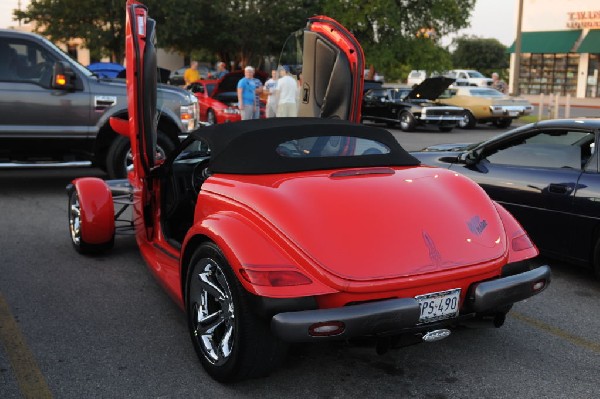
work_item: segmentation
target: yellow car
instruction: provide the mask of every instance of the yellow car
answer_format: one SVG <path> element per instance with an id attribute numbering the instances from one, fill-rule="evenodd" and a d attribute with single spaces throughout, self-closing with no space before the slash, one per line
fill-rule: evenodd
<path id="1" fill-rule="evenodd" d="M 478 123 L 491 123 L 500 128 L 506 128 L 511 125 L 512 120 L 524 115 L 528 115 L 532 112 L 533 107 L 526 99 L 511 97 L 504 94 L 492 88 L 488 88 L 471 86 L 457 86 L 448 89 L 443 95 L 438 98 L 438 102 L 448 105 L 459 106 L 465 108 L 462 120 L 458 122 L 458 127 L 467 129 L 472 128 Z"/>

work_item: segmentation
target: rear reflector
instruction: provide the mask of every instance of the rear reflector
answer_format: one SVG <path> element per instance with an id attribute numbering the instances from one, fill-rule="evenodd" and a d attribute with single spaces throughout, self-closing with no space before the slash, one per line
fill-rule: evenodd
<path id="1" fill-rule="evenodd" d="M 345 330 L 345 323 L 338 321 L 329 321 L 327 322 L 322 322 L 313 324 L 310 326 L 308 331 L 310 336 L 333 336 L 342 334 Z"/>

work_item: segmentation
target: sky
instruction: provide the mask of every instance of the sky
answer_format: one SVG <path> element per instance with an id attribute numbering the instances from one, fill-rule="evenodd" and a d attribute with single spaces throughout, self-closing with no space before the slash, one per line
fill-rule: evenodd
<path id="1" fill-rule="evenodd" d="M 477 0 L 470 19 L 471 27 L 460 31 L 458 35 L 472 35 L 484 38 L 496 38 L 503 44 L 507 46 L 511 46 L 516 34 L 516 0 Z M 12 10 L 18 7 L 19 0 L 0 0 L 0 28 L 4 28 L 17 25 L 17 21 L 12 21 Z M 442 38 L 442 45 L 449 45 L 453 37 Z M 21 0 L 21 6 L 23 10 L 30 0 Z"/>
<path id="2" fill-rule="evenodd" d="M 458 36 L 467 35 L 471 35 L 486 38 L 493 38 L 497 39 L 506 46 L 510 46 L 516 37 L 516 26 L 517 0 L 477 0 L 470 19 L 470 28 L 459 31 Z M 442 38 L 442 44 L 447 45 L 452 40 L 449 38 Z"/>

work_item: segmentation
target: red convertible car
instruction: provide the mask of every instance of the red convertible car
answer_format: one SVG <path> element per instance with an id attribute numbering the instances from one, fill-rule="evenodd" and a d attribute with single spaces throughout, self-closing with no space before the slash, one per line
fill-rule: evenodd
<path id="1" fill-rule="evenodd" d="M 425 167 L 403 149 L 387 130 L 359 124 L 364 60 L 359 44 L 346 29 L 330 18 L 319 16 L 310 18 L 303 34 L 303 99 L 299 118 L 278 118 L 209 126 L 196 130 L 162 163 L 156 162 L 156 114 L 154 24 L 143 4 L 127 1 L 126 44 L 129 95 L 129 120 L 112 119 L 112 126 L 131 140 L 135 164 L 127 180 L 105 181 L 95 178 L 76 178 L 69 187 L 69 224 L 73 246 L 82 253 L 105 250 L 113 246 L 115 234 L 128 226 L 134 229 L 139 249 L 151 272 L 186 313 L 191 341 L 205 370 L 218 381 L 233 381 L 266 375 L 283 359 L 287 343 L 372 337 L 380 351 L 401 343 L 439 340 L 449 335 L 453 327 L 471 321 L 486 321 L 499 328 L 512 304 L 543 291 L 551 280 L 548 266 L 530 267 L 530 262 L 539 252 L 515 219 L 471 180 L 446 169 Z M 132 220 L 124 226 L 119 220 L 124 213 L 121 204 L 133 206 Z M 325 57 L 328 62 L 315 62 L 315 57 Z"/>
<path id="2" fill-rule="evenodd" d="M 191 84 L 187 87 L 198 99 L 200 111 L 200 120 L 212 124 L 218 124 L 230 122 L 236 122 L 241 120 L 241 116 L 238 108 L 237 85 L 238 81 L 245 76 L 243 71 L 235 71 L 227 74 L 220 80 L 200 80 Z M 268 76 L 263 72 L 257 70 L 254 76 L 264 84 Z M 265 118 L 265 105 L 261 100 L 261 118 Z"/>

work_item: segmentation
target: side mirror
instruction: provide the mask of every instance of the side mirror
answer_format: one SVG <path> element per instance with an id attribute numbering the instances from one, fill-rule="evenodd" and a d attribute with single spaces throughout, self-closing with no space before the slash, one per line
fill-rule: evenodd
<path id="1" fill-rule="evenodd" d="M 52 76 L 52 80 L 51 84 L 53 89 L 66 90 L 75 90 L 75 81 L 76 75 L 69 64 L 63 61 L 58 61 L 54 63 Z"/>
<path id="2" fill-rule="evenodd" d="M 476 164 L 478 162 L 480 154 L 476 151 L 468 151 L 459 155 L 459 160 L 460 162 L 465 164 L 468 166 L 472 166 Z"/>

